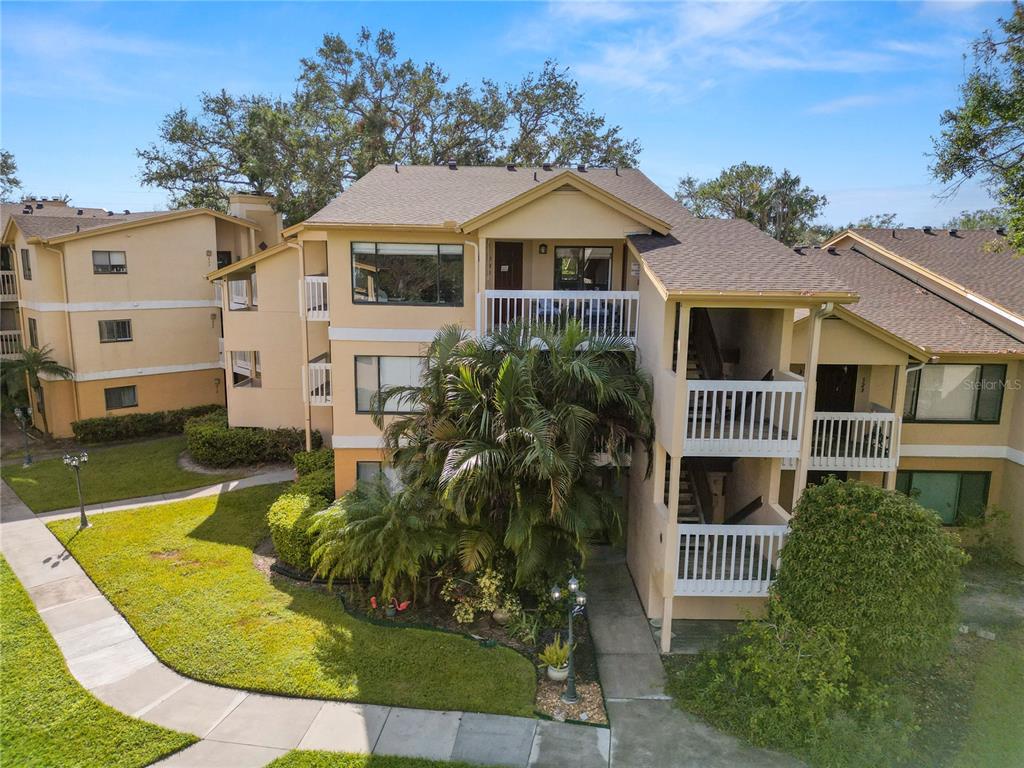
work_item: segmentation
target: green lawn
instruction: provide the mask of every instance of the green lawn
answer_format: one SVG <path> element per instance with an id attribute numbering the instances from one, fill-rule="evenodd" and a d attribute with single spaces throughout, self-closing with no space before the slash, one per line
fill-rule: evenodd
<path id="1" fill-rule="evenodd" d="M 487 768 L 483 766 L 461 762 L 436 761 L 427 759 L 378 755 L 366 755 L 317 751 L 300 751 L 290 752 L 269 764 L 267 768 Z"/>
<path id="2" fill-rule="evenodd" d="M 505 647 L 488 649 L 462 636 L 425 630 L 384 627 L 359 620 L 345 612 L 338 598 L 276 577 L 271 582 L 253 566 L 253 548 L 268 535 L 264 512 L 283 487 L 265 486 L 204 498 L 167 504 L 138 511 L 106 513 L 93 517 L 93 527 L 78 534 L 76 520 L 55 521 L 50 527 L 161 660 L 184 674 L 210 683 L 275 693 L 426 708 L 532 715 L 536 673 L 530 661 Z"/>
<path id="3" fill-rule="evenodd" d="M 0 749 L 5 766 L 66 766 L 106 768 L 130 768 L 147 765 L 194 742 L 194 737 L 172 731 L 126 716 L 97 700 L 76 682 L 68 671 L 60 651 L 6 561 L 0 558 L 0 601 L 3 605 L 0 633 Z"/>
<path id="4" fill-rule="evenodd" d="M 185 437 L 176 436 L 89 451 L 89 460 L 81 471 L 82 485 L 86 503 L 91 504 L 195 488 L 238 477 L 239 473 L 204 474 L 183 470 L 177 464 L 178 455 L 185 449 Z M 1 467 L 0 474 L 23 501 L 36 513 L 77 506 L 78 500 L 73 472 L 64 465 L 61 457 L 39 461 L 27 468 L 15 465 Z"/>

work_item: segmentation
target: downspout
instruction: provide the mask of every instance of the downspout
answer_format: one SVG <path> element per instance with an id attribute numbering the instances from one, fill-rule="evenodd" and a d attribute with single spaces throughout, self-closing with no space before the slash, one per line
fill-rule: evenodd
<path id="1" fill-rule="evenodd" d="M 305 405 L 304 413 L 305 451 L 312 451 L 311 428 L 311 409 L 308 364 L 309 360 L 308 320 L 307 315 L 305 285 L 306 267 L 304 248 L 304 244 L 299 240 L 300 262 L 299 301 L 300 316 L 302 324 L 302 352 L 303 358 L 302 371 L 303 400 Z"/>
<path id="2" fill-rule="evenodd" d="M 44 244 L 44 248 L 60 256 L 60 265 L 65 313 L 64 311 L 66 331 L 68 340 L 70 368 L 77 376 L 77 368 L 75 363 L 74 344 L 70 319 L 70 304 L 65 260 L 66 256 L 63 249 L 57 249 Z M 75 417 L 75 422 L 81 418 L 77 382 L 73 377 L 72 382 L 73 405 Z"/>

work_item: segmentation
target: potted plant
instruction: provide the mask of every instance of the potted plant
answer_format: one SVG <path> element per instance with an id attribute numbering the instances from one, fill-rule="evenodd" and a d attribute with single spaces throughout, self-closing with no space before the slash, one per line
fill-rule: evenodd
<path id="1" fill-rule="evenodd" d="M 557 681 L 564 681 L 568 675 L 568 667 L 569 645 L 562 640 L 561 636 L 557 634 L 551 643 L 547 644 L 539 656 L 540 661 L 547 666 L 547 675 L 550 680 Z"/>

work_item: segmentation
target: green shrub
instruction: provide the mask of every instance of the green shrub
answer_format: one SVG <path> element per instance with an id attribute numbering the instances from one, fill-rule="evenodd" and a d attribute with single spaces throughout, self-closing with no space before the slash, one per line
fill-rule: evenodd
<path id="1" fill-rule="evenodd" d="M 670 676 L 668 689 L 682 706 L 722 728 L 739 734 L 755 744 L 790 750 L 805 756 L 820 766 L 865 766 L 891 763 L 870 763 L 870 755 L 879 752 L 891 758 L 905 748 L 912 729 L 908 720 L 897 717 L 886 689 L 856 674 L 844 631 L 829 626 L 810 628 L 776 606 L 767 620 L 744 622 L 739 632 L 724 641 L 719 649 L 701 655 L 696 661 Z M 858 744 L 858 738 L 871 743 Z"/>
<path id="2" fill-rule="evenodd" d="M 319 469 L 300 476 L 290 487 L 290 492 L 321 497 L 333 502 L 335 496 L 334 472 L 332 467 L 328 469 Z"/>
<path id="3" fill-rule="evenodd" d="M 279 559 L 303 572 L 311 570 L 310 555 L 313 538 L 308 529 L 313 515 L 329 504 L 325 498 L 289 491 L 279 497 L 270 507 L 267 513 L 267 520 L 275 550 Z"/>
<path id="4" fill-rule="evenodd" d="M 214 403 L 187 408 L 149 413 L 134 413 L 126 415 L 91 418 L 72 422 L 72 429 L 76 439 L 84 443 L 100 443 L 167 434 L 180 434 L 189 419 L 224 410 Z"/>
<path id="5" fill-rule="evenodd" d="M 326 447 L 318 450 L 310 451 L 303 451 L 296 453 L 293 457 L 294 466 L 298 475 L 302 476 L 314 471 L 328 469 L 333 472 L 334 466 L 334 454 L 331 448 Z"/>
<path id="6" fill-rule="evenodd" d="M 187 420 L 184 429 L 188 451 L 194 460 L 206 466 L 223 467 L 271 462 L 290 461 L 293 455 L 303 450 L 305 445 L 304 433 L 300 430 L 289 428 L 266 429 L 245 427 L 228 427 L 226 410 L 219 409 L 214 412 Z M 314 432 L 311 438 L 315 447 L 319 448 L 323 442 L 320 433 Z"/>
<path id="7" fill-rule="evenodd" d="M 955 539 L 943 531 L 936 515 L 903 494 L 852 481 L 843 482 L 834 479 L 806 489 L 797 506 L 782 557 L 783 565 L 772 591 L 780 606 L 800 622 L 812 627 L 831 627 L 843 631 L 856 669 L 874 679 L 882 679 L 900 669 L 917 667 L 939 658 L 952 637 L 957 616 L 956 597 L 961 584 L 959 570 L 966 560 Z"/>

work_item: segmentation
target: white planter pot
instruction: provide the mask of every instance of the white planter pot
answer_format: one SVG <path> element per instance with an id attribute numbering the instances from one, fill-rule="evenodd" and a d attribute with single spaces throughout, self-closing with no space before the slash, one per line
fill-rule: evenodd
<path id="1" fill-rule="evenodd" d="M 550 680 L 558 682 L 565 681 L 568 676 L 568 666 L 557 668 L 547 665 L 547 675 Z"/>

